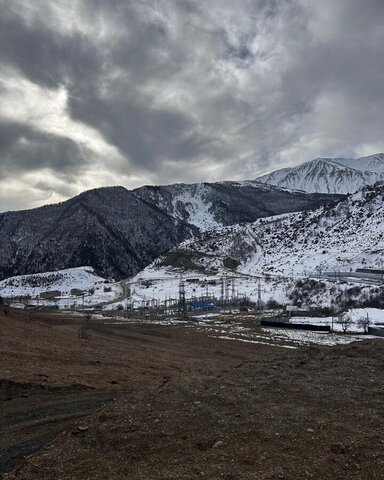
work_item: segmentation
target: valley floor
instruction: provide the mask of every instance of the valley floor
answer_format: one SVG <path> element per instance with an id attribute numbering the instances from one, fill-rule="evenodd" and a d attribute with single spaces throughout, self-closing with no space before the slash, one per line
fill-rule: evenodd
<path id="1" fill-rule="evenodd" d="M 301 345 L 286 337 L 279 342 L 273 332 L 261 330 L 258 319 L 249 315 L 223 319 L 222 327 L 194 323 L 187 325 L 124 324 L 95 322 L 78 336 L 83 319 L 62 315 L 10 310 L 7 314 L 0 313 L 0 471 L 5 479 L 140 479 L 144 480 L 177 479 L 277 480 L 324 479 L 383 479 L 384 466 L 383 406 L 384 356 L 382 340 L 367 340 L 337 346 Z M 230 336 L 227 331 L 235 324 L 238 332 L 245 332 L 258 343 L 241 342 L 241 334 Z"/>

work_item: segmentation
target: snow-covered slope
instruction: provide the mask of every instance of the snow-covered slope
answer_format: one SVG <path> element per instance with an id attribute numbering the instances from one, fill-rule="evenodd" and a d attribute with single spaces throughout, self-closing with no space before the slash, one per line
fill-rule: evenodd
<path id="1" fill-rule="evenodd" d="M 158 268 L 182 267 L 187 269 L 211 272 L 222 270 L 226 267 L 235 271 L 255 275 L 265 273 L 290 275 L 331 271 L 349 271 L 361 267 L 383 268 L 384 258 L 384 181 L 374 186 L 368 186 L 337 205 L 322 207 L 312 212 L 293 213 L 259 220 L 250 224 L 233 226 L 205 232 L 196 239 L 185 241 L 163 258 L 157 261 Z"/>
<path id="2" fill-rule="evenodd" d="M 156 204 L 160 208 L 180 220 L 186 220 L 191 224 L 203 230 L 224 226 L 215 217 L 212 207 L 212 203 L 209 199 L 212 187 L 210 185 L 200 184 L 189 185 L 185 184 L 177 184 L 175 185 L 160 187 L 142 187 L 135 192 L 138 196 Z"/>
<path id="3" fill-rule="evenodd" d="M 45 272 L 45 273 L 16 276 L 0 281 L 0 296 L 7 297 L 21 297 L 28 296 L 35 297 L 50 292 L 54 292 L 61 295 L 69 295 L 73 289 L 84 291 L 84 292 L 94 288 L 98 285 L 104 285 L 108 282 L 105 277 L 91 267 L 78 267 L 52 272 Z"/>
<path id="4" fill-rule="evenodd" d="M 324 193 L 339 193 L 341 194 L 352 193 L 364 186 L 373 184 L 377 181 L 384 180 L 384 154 L 381 153 L 370 156 L 356 159 L 348 158 L 319 158 L 302 164 L 296 167 L 281 169 L 258 178 L 257 181 L 286 188 L 302 190 L 311 193 L 319 192 Z"/>

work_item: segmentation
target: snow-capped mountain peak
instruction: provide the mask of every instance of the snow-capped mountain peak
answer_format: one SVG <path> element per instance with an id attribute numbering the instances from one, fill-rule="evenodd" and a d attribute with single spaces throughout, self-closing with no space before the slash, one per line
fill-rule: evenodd
<path id="1" fill-rule="evenodd" d="M 295 167 L 281 169 L 257 178 L 260 182 L 286 188 L 301 190 L 310 193 L 338 193 L 343 194 L 352 193 L 364 186 L 372 184 L 378 181 L 384 180 L 384 154 L 380 153 L 373 155 L 356 159 L 350 158 L 318 158 Z"/>

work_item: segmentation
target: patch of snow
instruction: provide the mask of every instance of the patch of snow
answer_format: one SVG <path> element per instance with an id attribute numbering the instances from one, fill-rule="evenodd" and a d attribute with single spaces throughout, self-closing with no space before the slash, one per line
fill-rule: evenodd
<path id="1" fill-rule="evenodd" d="M 197 185 L 195 190 L 192 195 L 191 191 L 187 190 L 175 195 L 172 200 L 172 203 L 174 212 L 178 212 L 178 204 L 181 203 L 188 214 L 188 222 L 191 224 L 196 226 L 203 231 L 221 226 L 223 225 L 216 221 L 214 216 L 210 209 L 211 205 L 205 200 L 206 188 L 202 183 L 201 185 Z"/>

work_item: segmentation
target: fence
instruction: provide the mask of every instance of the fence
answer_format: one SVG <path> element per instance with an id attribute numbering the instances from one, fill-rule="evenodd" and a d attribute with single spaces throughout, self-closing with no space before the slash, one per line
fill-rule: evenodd
<path id="1" fill-rule="evenodd" d="M 261 321 L 261 326 L 264 326 L 297 330 L 313 331 L 318 332 L 325 332 L 330 333 L 332 327 L 323 325 L 301 324 L 295 324 L 289 323 L 285 321 L 262 320 Z"/>
<path id="2" fill-rule="evenodd" d="M 368 334 L 381 337 L 384 337 L 384 328 L 380 328 L 368 327 Z"/>
<path id="3" fill-rule="evenodd" d="M 263 324 L 263 322 L 270 322 L 274 324 L 279 323 L 285 323 L 283 324 L 289 323 L 290 320 L 288 316 L 281 316 L 271 317 L 263 316 L 265 317 L 261 317 L 261 324 Z"/>

